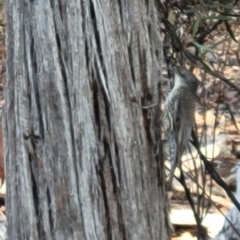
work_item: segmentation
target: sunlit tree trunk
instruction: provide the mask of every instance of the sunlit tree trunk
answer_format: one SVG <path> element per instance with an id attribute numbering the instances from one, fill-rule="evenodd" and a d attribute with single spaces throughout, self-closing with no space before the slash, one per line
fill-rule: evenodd
<path id="1" fill-rule="evenodd" d="M 162 50 L 158 18 L 154 1 L 94 0 L 73 1 L 69 0 L 7 0 L 6 5 L 7 31 L 7 80 L 5 92 L 4 135 L 7 190 L 6 203 L 8 223 L 8 239 L 58 239 L 95 240 L 112 239 L 134 239 L 138 240 L 159 239 L 169 239 L 168 210 L 164 185 L 163 163 L 160 145 L 160 122 L 159 87 L 162 59 Z M 152 104 L 152 108 L 144 109 L 140 106 Z"/>

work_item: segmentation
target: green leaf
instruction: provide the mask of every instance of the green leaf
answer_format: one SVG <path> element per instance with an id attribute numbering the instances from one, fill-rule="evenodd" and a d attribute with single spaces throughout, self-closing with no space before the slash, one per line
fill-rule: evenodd
<path id="1" fill-rule="evenodd" d="M 183 9 L 183 13 L 187 14 L 190 13 L 196 13 L 198 9 L 196 8 L 191 8 L 187 9 Z"/>
<path id="2" fill-rule="evenodd" d="M 221 12 L 216 10 L 216 12 L 222 15 L 229 16 L 230 17 L 234 17 L 236 18 L 240 17 L 240 15 L 236 14 L 232 14 L 227 12 Z"/>
<path id="3" fill-rule="evenodd" d="M 215 20 L 213 19 L 217 20 L 221 20 L 225 21 L 226 20 L 230 20 L 231 18 L 229 16 L 220 14 L 221 15 L 215 16 L 217 15 L 213 15 L 206 17 L 202 18 L 205 20 Z"/>
<path id="4" fill-rule="evenodd" d="M 204 45 L 202 45 L 194 41 L 193 44 L 198 47 L 198 48 L 208 52 L 212 52 L 214 50 L 212 48 Z"/>
<path id="5" fill-rule="evenodd" d="M 235 39 L 234 33 L 233 33 L 229 24 L 228 21 L 224 21 L 226 28 L 230 35 L 232 39 L 236 42 L 237 42 L 236 37 Z"/>
<path id="6" fill-rule="evenodd" d="M 225 9 L 232 10 L 234 7 L 234 5 L 230 4 L 223 4 L 219 3 L 217 4 L 219 8 L 220 7 L 221 7 Z"/>
<path id="7" fill-rule="evenodd" d="M 192 34 L 192 36 L 195 36 L 199 28 L 201 22 L 201 18 L 198 17 L 195 21 L 193 25 L 191 30 Z"/>

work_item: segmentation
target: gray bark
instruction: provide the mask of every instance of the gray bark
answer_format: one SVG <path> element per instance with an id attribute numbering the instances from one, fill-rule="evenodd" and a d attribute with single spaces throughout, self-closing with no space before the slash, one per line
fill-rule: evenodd
<path id="1" fill-rule="evenodd" d="M 71 239 L 99 240 L 106 239 L 163 239 L 169 239 L 168 210 L 164 185 L 163 162 L 159 149 L 160 141 L 159 121 L 160 113 L 158 82 L 160 78 L 162 49 L 157 12 L 153 0 L 133 0 L 129 1 L 119 0 L 86 0 L 82 1 L 64 0 L 7 0 L 6 5 L 7 31 L 7 80 L 5 92 L 4 129 L 5 157 L 7 189 L 6 204 L 8 223 L 8 239 L 58 239 L 62 240 Z M 139 106 L 153 103 L 158 105 L 148 109 L 143 109 Z"/>

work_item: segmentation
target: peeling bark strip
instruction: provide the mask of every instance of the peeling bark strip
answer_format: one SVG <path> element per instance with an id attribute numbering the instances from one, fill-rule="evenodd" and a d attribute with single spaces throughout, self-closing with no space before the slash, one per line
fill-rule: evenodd
<path id="1" fill-rule="evenodd" d="M 164 240 L 169 239 L 167 210 L 163 185 L 163 164 L 157 150 L 159 142 L 159 106 L 143 110 L 140 106 L 159 102 L 158 85 L 162 53 L 156 9 L 153 0 L 133 0 L 129 1 L 119 0 L 86 0 L 82 1 L 64 0 L 55 1 L 43 0 L 7 0 L 6 4 L 7 28 L 7 75 L 4 129 L 5 145 L 5 159 L 7 179 L 7 195 L 8 239 L 34 239 L 61 240 L 72 239 L 91 240 L 116 239 L 137 240 L 160 239 Z"/>

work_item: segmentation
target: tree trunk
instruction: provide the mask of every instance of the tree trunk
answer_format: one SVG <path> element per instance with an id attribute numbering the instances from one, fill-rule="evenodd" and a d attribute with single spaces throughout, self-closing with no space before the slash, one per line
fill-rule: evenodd
<path id="1" fill-rule="evenodd" d="M 7 31 L 7 80 L 5 92 L 4 129 L 5 159 L 7 188 L 6 205 L 8 221 L 8 239 L 34 239 L 59 240 L 74 239 L 78 240 L 129 239 L 143 240 L 154 239 L 169 240 L 168 211 L 164 181 L 164 167 L 160 144 L 160 109 L 159 86 L 162 58 L 162 49 L 157 12 L 154 1 L 94 0 L 77 1 L 67 0 L 52 1 L 40 0 L 7 0 L 6 5 Z M 144 109 L 140 105 L 155 104 L 152 108 Z"/>

